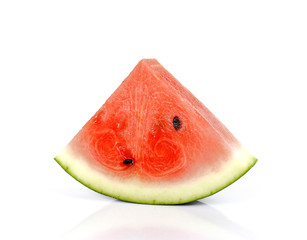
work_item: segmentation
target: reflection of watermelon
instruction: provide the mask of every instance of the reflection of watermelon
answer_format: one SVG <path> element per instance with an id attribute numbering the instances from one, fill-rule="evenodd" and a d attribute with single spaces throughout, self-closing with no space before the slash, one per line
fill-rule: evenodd
<path id="1" fill-rule="evenodd" d="M 55 159 L 69 174 L 88 187 L 98 192 L 123 200 L 135 202 L 159 204 L 173 204 L 184 203 L 208 196 L 224 188 L 239 178 L 251 168 L 257 161 L 253 156 L 249 154 L 219 120 L 169 73 L 155 60 L 142 60 L 113 94 Z"/>

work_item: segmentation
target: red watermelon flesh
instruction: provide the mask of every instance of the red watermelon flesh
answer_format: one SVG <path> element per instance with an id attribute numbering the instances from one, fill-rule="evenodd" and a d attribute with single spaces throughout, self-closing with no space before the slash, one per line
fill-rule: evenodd
<path id="1" fill-rule="evenodd" d="M 123 200 L 135 202 L 163 204 L 173 203 L 184 203 L 210 195 L 224 188 L 236 180 L 246 172 L 256 163 L 256 159 L 250 155 L 227 129 L 211 112 L 154 59 L 145 59 L 140 61 L 134 69 L 107 101 L 85 125 L 60 154 L 55 158 L 64 169 L 83 184 L 96 191 Z"/>

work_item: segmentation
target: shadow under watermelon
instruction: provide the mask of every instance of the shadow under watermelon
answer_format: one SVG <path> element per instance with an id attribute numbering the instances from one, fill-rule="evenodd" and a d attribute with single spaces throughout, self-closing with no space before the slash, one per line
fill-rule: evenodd
<path id="1" fill-rule="evenodd" d="M 181 240 L 191 239 L 195 240 L 204 239 L 255 239 L 254 235 L 245 228 L 230 220 L 217 210 L 207 204 L 197 201 L 188 204 L 178 205 L 148 205 L 129 203 L 115 200 L 113 202 L 91 215 L 76 226 L 64 236 L 64 239 L 85 240 L 111 239 L 114 240 L 168 240 L 172 239 Z"/>

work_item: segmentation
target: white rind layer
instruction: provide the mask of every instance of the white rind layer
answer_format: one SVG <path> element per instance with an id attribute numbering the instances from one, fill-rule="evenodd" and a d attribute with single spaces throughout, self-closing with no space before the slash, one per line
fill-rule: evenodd
<path id="1" fill-rule="evenodd" d="M 210 172 L 203 176 L 197 178 L 192 181 L 183 182 L 176 184 L 153 184 L 146 182 L 142 182 L 138 180 L 131 180 L 129 181 L 122 179 L 122 181 L 107 176 L 101 173 L 96 169 L 87 164 L 87 160 L 82 157 L 82 155 L 78 154 L 68 145 L 63 151 L 54 158 L 61 165 L 64 170 L 81 183 L 93 190 L 106 195 L 126 201 L 153 204 L 177 204 L 189 202 L 195 200 L 209 196 L 221 190 L 237 180 L 249 170 L 258 160 L 254 157 L 243 148 L 236 149 L 231 157 L 218 171 Z"/>

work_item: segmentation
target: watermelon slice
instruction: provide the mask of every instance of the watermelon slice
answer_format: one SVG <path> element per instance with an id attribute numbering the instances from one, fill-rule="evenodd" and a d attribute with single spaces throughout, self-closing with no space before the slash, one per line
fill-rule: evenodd
<path id="1" fill-rule="evenodd" d="M 155 59 L 145 59 L 140 61 L 130 74 L 97 112 L 85 125 L 62 151 L 55 158 L 65 171 L 89 188 L 100 193 L 122 200 L 141 203 L 156 204 L 180 204 L 206 197 L 219 191 L 234 182 L 244 174 L 256 163 L 257 159 L 244 149 L 238 141 L 216 117 L 190 92 L 184 87 Z"/>

